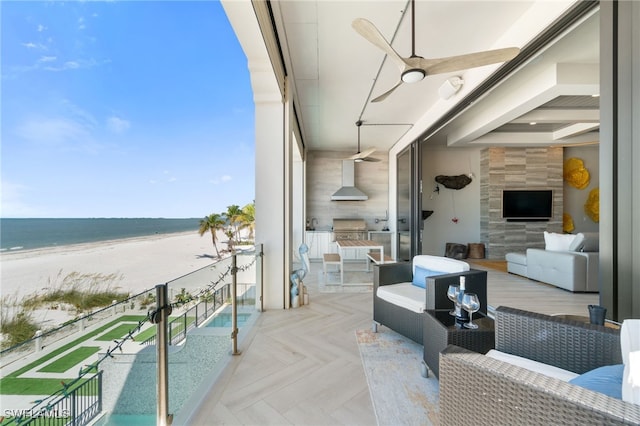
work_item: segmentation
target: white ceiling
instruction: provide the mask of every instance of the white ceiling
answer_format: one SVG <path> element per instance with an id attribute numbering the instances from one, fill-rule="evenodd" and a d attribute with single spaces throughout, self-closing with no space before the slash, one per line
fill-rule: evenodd
<path id="1" fill-rule="evenodd" d="M 363 1 L 296 0 L 271 2 L 287 73 L 293 80 L 295 104 L 305 145 L 309 150 L 341 150 L 355 153 L 357 141 L 356 120 L 363 120 L 361 131 L 362 150 L 372 147 L 385 152 L 396 144 L 405 145 L 420 136 L 500 66 L 496 64 L 455 73 L 429 76 L 419 83 L 404 84 L 381 103 L 369 102 L 392 87 L 399 79 L 398 67 L 385 54 L 354 31 L 350 23 L 360 16 L 371 21 L 402 57 L 411 55 L 410 8 L 408 1 Z M 598 91 L 598 20 L 596 16 L 588 19 L 467 110 L 460 118 L 432 136 L 431 141 L 458 146 L 475 145 L 525 145 L 582 143 L 597 140 L 598 119 L 597 99 L 590 96 Z M 417 0 L 416 5 L 416 54 L 428 58 L 444 57 L 503 47 L 523 47 L 569 7 L 574 2 L 558 0 L 531 1 L 519 0 L 487 1 L 435 1 Z M 461 90 L 447 102 L 438 97 L 438 88 L 451 76 L 461 76 L 465 82 Z M 537 126 L 528 125 L 529 121 L 537 121 Z"/>

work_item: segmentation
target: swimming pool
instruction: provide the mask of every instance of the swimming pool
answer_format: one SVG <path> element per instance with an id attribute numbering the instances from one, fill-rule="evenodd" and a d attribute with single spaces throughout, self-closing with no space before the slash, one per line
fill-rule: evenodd
<path id="1" fill-rule="evenodd" d="M 220 312 L 213 317 L 204 327 L 223 327 L 232 328 L 232 314 L 228 312 Z M 237 322 L 238 327 L 245 325 L 248 319 L 253 315 L 249 313 L 237 313 Z"/>
<path id="2" fill-rule="evenodd" d="M 152 426 L 156 425 L 156 415 L 136 414 L 110 414 L 110 415 L 100 420 L 96 424 L 96 426 Z"/>

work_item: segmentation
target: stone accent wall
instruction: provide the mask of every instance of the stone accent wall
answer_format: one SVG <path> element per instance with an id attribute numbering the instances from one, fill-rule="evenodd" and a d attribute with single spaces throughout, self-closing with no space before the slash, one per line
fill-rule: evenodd
<path id="1" fill-rule="evenodd" d="M 544 231 L 555 232 L 562 232 L 563 198 L 563 147 L 541 147 L 539 148 L 488 148 L 481 151 L 480 202 L 481 239 L 486 247 L 486 257 L 490 259 L 503 259 L 507 252 L 523 252 L 530 247 L 544 248 Z M 508 222 L 502 218 L 502 209 L 501 202 L 503 189 L 553 189 L 553 218 L 549 221 Z"/>

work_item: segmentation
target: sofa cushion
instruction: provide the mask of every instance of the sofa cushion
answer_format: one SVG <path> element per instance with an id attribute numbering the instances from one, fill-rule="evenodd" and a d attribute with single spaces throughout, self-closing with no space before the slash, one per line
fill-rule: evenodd
<path id="1" fill-rule="evenodd" d="M 567 382 L 577 377 L 576 373 L 553 366 L 515 355 L 510 354 L 493 349 L 486 354 L 486 355 L 490 357 L 522 368 Z"/>
<path id="2" fill-rule="evenodd" d="M 625 365 L 622 386 L 622 400 L 640 405 L 640 319 L 627 319 L 623 321 L 620 332 L 620 337 L 621 353 L 624 366 Z"/>
<path id="3" fill-rule="evenodd" d="M 600 367 L 585 373 L 569 381 L 569 383 L 597 392 L 602 393 L 613 398 L 622 399 L 622 387 L 624 364 L 619 364 L 617 365 L 611 365 Z"/>
<path id="4" fill-rule="evenodd" d="M 426 291 L 419 287 L 415 286 L 410 282 L 379 286 L 376 293 L 379 298 L 388 302 L 406 309 L 413 312 L 420 313 L 424 312 L 426 308 Z"/>
<path id="5" fill-rule="evenodd" d="M 417 287 L 426 288 L 426 278 L 428 277 L 446 274 L 449 272 L 443 272 L 425 268 L 418 266 L 414 267 L 413 279 L 412 284 Z"/>
<path id="6" fill-rule="evenodd" d="M 544 230 L 545 249 L 551 251 L 575 251 L 570 248 L 573 242 L 577 235 L 571 234 L 562 234 L 545 231 Z"/>

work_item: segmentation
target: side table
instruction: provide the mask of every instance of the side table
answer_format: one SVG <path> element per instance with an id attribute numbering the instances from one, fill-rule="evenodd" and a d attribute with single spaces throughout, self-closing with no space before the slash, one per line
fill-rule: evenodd
<path id="1" fill-rule="evenodd" d="M 494 320 L 478 312 L 473 314 L 473 322 L 480 327 L 476 329 L 461 328 L 455 324 L 455 318 L 446 310 L 427 310 L 423 316 L 424 320 L 423 329 L 423 343 L 424 347 L 423 358 L 423 375 L 428 378 L 429 370 L 433 371 L 436 377 L 439 377 L 439 355 L 450 343 L 476 352 L 484 354 L 495 347 L 495 335 Z"/>

